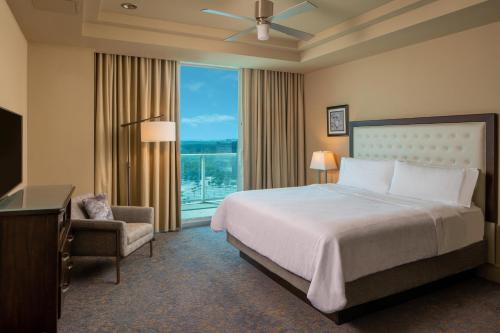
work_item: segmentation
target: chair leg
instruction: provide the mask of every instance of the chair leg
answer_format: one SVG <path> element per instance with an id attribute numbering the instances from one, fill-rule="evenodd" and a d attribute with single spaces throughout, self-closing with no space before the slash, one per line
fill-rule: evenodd
<path id="1" fill-rule="evenodd" d="M 120 282 L 120 258 L 118 255 L 116 258 L 115 256 L 116 270 L 116 284 L 119 284 Z"/>
<path id="2" fill-rule="evenodd" d="M 150 247 L 150 257 L 153 257 L 153 241 L 152 239 L 149 243 Z"/>

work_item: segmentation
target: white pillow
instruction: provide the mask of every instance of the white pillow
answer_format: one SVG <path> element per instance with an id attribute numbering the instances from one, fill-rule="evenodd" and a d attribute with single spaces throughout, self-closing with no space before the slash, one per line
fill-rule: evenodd
<path id="1" fill-rule="evenodd" d="M 356 187 L 380 193 L 387 193 L 390 187 L 394 169 L 395 160 L 365 160 L 345 157 L 341 159 L 341 163 L 338 184 Z"/>
<path id="2" fill-rule="evenodd" d="M 448 168 L 418 165 L 411 164 L 399 161 L 395 162 L 394 174 L 389 192 L 392 194 L 410 197 L 419 199 L 439 202 L 451 205 L 460 206 L 459 200 L 461 190 L 465 175 L 465 170 L 458 168 Z"/>
<path id="3" fill-rule="evenodd" d="M 464 178 L 462 185 L 459 198 L 459 205 L 464 207 L 471 208 L 473 194 L 475 189 L 479 174 L 479 170 L 475 168 L 466 168 Z"/>

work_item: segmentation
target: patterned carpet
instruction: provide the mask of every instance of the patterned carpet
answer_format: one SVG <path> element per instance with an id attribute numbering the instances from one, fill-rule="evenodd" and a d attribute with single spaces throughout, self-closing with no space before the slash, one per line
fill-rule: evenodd
<path id="1" fill-rule="evenodd" d="M 239 257 L 238 252 L 226 242 L 224 233 L 212 233 L 208 227 L 186 229 L 179 233 L 159 234 L 155 243 L 154 257 L 149 259 L 147 246 L 122 262 L 122 281 L 120 285 L 114 285 L 114 266 L 110 260 L 81 259 L 75 262 L 72 285 L 64 303 L 63 316 L 59 323 L 60 332 L 287 332 L 500 332 L 500 286 L 474 277 L 468 278 L 435 292 L 422 296 L 400 305 L 367 315 L 352 322 L 338 326 L 304 303 Z"/>

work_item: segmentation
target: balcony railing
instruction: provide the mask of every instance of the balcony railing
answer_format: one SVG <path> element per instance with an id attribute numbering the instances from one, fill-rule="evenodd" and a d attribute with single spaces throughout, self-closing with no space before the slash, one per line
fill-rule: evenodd
<path id="1" fill-rule="evenodd" d="M 201 154 L 181 154 L 181 176 L 182 180 L 181 187 L 181 201 L 183 210 L 192 209 L 194 204 L 214 203 L 219 201 L 229 194 L 237 191 L 238 167 L 238 158 L 237 153 L 205 153 Z"/>

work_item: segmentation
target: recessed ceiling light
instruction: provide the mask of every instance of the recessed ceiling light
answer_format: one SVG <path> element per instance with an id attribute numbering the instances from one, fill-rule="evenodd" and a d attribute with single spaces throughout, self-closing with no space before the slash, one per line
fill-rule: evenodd
<path id="1" fill-rule="evenodd" d="M 130 3 L 122 3 L 121 6 L 122 8 L 130 10 L 134 10 L 137 9 L 137 5 Z"/>

